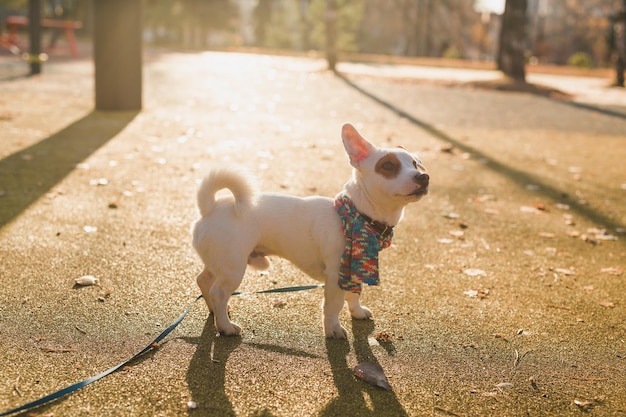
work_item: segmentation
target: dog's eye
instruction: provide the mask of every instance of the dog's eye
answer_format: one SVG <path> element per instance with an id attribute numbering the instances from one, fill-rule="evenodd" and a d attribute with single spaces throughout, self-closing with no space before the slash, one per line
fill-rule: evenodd
<path id="1" fill-rule="evenodd" d="M 417 161 L 413 160 L 413 165 L 415 169 L 418 169 L 418 165 Z"/>
<path id="2" fill-rule="evenodd" d="M 394 163 L 390 161 L 385 161 L 381 166 L 382 169 L 386 171 L 391 171 L 395 170 L 395 165 Z"/>

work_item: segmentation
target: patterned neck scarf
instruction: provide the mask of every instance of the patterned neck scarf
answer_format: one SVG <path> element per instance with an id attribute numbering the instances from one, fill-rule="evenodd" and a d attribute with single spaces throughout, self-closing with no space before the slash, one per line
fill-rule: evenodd
<path id="1" fill-rule="evenodd" d="M 342 193 L 335 199 L 334 206 L 341 218 L 343 235 L 346 239 L 346 246 L 341 261 L 339 273 L 339 285 L 341 289 L 357 293 L 361 292 L 363 283 L 370 285 L 379 285 L 378 264 L 378 252 L 390 246 L 393 235 L 393 229 L 369 218 L 358 211 L 349 197 Z"/>

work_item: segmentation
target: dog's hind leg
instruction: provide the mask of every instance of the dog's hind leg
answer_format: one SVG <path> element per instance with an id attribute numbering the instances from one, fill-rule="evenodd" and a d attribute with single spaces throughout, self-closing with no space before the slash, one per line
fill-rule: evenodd
<path id="1" fill-rule="evenodd" d="M 368 319 L 372 317 L 372 313 L 367 307 L 361 306 L 360 301 L 360 294 L 351 292 L 346 292 L 345 296 L 351 316 L 356 319 Z"/>
<path id="2" fill-rule="evenodd" d="M 213 308 L 211 302 L 209 294 L 210 294 L 210 290 L 213 285 L 215 281 L 215 276 L 205 267 L 201 273 L 197 276 L 196 280 L 197 284 L 200 289 L 204 299 L 210 312 L 213 312 Z"/>
<path id="3" fill-rule="evenodd" d="M 241 271 L 223 275 L 224 271 L 220 272 L 214 284 L 209 291 L 209 296 L 213 310 L 215 321 L 215 326 L 219 333 L 225 336 L 238 336 L 241 332 L 241 327 L 230 321 L 228 310 L 228 302 L 232 293 L 238 288 L 243 278 L 245 271 L 245 263 L 244 267 Z"/>

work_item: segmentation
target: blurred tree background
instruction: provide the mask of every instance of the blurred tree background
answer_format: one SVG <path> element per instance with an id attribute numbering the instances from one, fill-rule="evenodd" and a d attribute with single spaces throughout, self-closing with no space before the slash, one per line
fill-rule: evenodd
<path id="1" fill-rule="evenodd" d="M 437 57 L 497 61 L 502 16 L 476 6 L 489 2 L 485 0 L 335 0 L 337 12 L 336 16 L 337 50 L 341 52 L 373 53 L 400 56 Z M 149 44 L 190 49 L 238 47 L 259 47 L 302 51 L 323 50 L 325 43 L 326 0 L 144 0 L 144 40 Z M 590 67 L 604 67 L 610 65 L 611 53 L 608 40 L 611 27 L 610 16 L 621 10 L 623 0 L 527 0 L 525 33 L 526 43 L 524 52 L 525 62 Z M 89 15 L 93 2 L 107 0 L 41 0 L 44 11 L 53 3 L 69 4 L 77 11 L 76 16 L 85 22 L 85 32 L 89 30 Z M 26 14 L 28 0 L 0 0 L 0 18 L 17 13 Z"/>

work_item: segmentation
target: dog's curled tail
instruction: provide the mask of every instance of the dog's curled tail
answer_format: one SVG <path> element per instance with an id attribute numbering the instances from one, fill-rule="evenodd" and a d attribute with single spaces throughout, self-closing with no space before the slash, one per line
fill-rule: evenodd
<path id="1" fill-rule="evenodd" d="M 203 180 L 198 191 L 197 198 L 198 205 L 201 216 L 204 217 L 211 213 L 215 205 L 217 192 L 222 189 L 227 189 L 234 195 L 234 208 L 237 216 L 240 216 L 243 210 L 250 207 L 254 204 L 254 188 L 250 179 L 244 174 L 238 171 L 231 169 L 214 169 Z"/>

